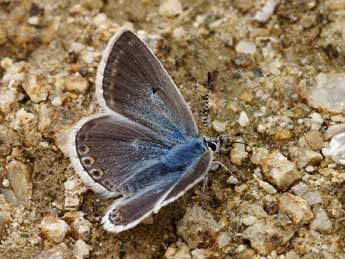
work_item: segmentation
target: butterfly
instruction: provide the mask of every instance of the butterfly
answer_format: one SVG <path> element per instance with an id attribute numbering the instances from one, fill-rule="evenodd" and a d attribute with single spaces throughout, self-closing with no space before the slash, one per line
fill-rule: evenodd
<path id="1" fill-rule="evenodd" d="M 72 129 L 69 135 L 69 154 L 72 165 L 82 181 L 96 193 L 106 198 L 117 198 L 107 211 L 102 220 L 103 225 L 106 230 L 117 233 L 134 227 L 151 214 L 156 213 L 164 206 L 176 200 L 205 177 L 210 168 L 214 152 L 219 150 L 222 138 L 214 137 L 200 136 L 191 111 L 175 84 L 161 63 L 143 41 L 131 31 L 124 28 L 111 38 L 104 52 L 98 68 L 96 79 L 96 92 L 97 100 L 103 111 L 98 114 L 81 119 Z"/>

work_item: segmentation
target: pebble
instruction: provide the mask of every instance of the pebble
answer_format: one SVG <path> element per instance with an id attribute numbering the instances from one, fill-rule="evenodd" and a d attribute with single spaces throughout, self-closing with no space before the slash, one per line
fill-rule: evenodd
<path id="1" fill-rule="evenodd" d="M 324 135 L 325 139 L 328 140 L 330 139 L 335 135 L 340 133 L 345 132 L 345 123 L 341 123 L 341 124 L 332 125 L 328 127 Z"/>
<path id="2" fill-rule="evenodd" d="M 308 191 L 308 190 L 307 186 L 303 183 L 299 183 L 291 187 L 291 191 L 296 195 L 301 196 Z"/>
<path id="3" fill-rule="evenodd" d="M 239 53 L 250 54 L 254 54 L 256 51 L 256 47 L 255 43 L 246 41 L 241 41 L 239 42 L 238 42 L 235 48 L 236 52 Z"/>
<path id="4" fill-rule="evenodd" d="M 220 248 L 226 247 L 230 242 L 231 240 L 231 238 L 227 232 L 220 232 L 218 235 L 217 241 L 219 249 Z"/>
<path id="5" fill-rule="evenodd" d="M 236 177 L 232 176 L 231 176 L 227 179 L 227 183 L 230 184 L 231 184 L 235 185 L 239 183 L 239 181 Z"/>
<path id="6" fill-rule="evenodd" d="M 64 80 L 66 90 L 73 92 L 79 93 L 83 93 L 88 89 L 89 85 L 88 80 L 78 75 L 70 75 L 72 76 L 67 76 Z"/>
<path id="7" fill-rule="evenodd" d="M 90 246 L 83 241 L 84 240 L 78 239 L 74 245 L 73 252 L 73 254 L 76 259 L 80 259 L 89 258 L 90 254 L 91 246 Z"/>
<path id="8" fill-rule="evenodd" d="M 344 85 L 345 79 L 345 73 L 341 73 L 337 74 L 333 73 L 326 74 L 321 72 L 316 78 L 316 86 L 311 88 L 307 90 L 306 95 L 308 102 L 312 107 L 325 110 L 331 112 L 340 113 L 345 111 L 345 89 Z"/>
<path id="9" fill-rule="evenodd" d="M 192 259 L 210 259 L 219 258 L 219 257 L 218 253 L 216 253 L 210 250 L 204 249 L 195 249 L 191 252 L 192 256 Z"/>
<path id="10" fill-rule="evenodd" d="M 280 213 L 288 215 L 292 220 L 295 224 L 301 223 L 303 224 L 308 223 L 312 220 L 314 216 L 307 201 L 300 197 L 289 193 L 285 193 L 278 196 L 278 200 L 279 210 Z"/>
<path id="11" fill-rule="evenodd" d="M 106 14 L 102 13 L 100 13 L 96 15 L 93 19 L 93 24 L 97 26 L 99 26 L 105 23 L 106 23 L 107 19 L 107 18 Z"/>
<path id="12" fill-rule="evenodd" d="M 98 55 L 97 53 L 96 53 L 92 50 L 87 49 L 85 50 L 81 53 L 81 57 L 80 55 L 82 61 L 89 65 L 93 65 L 95 62 L 95 60 Z"/>
<path id="13" fill-rule="evenodd" d="M 19 129 L 23 127 L 25 127 L 29 126 L 30 123 L 35 120 L 35 115 L 32 113 L 26 111 L 24 110 L 26 109 L 22 108 L 16 113 L 16 117 L 14 123 L 14 129 L 18 130 Z"/>
<path id="14" fill-rule="evenodd" d="M 79 217 L 72 222 L 71 226 L 72 232 L 72 236 L 76 239 L 81 239 L 86 241 L 90 239 L 91 234 L 91 230 L 92 226 L 91 222 L 86 219 L 82 217 Z"/>
<path id="15" fill-rule="evenodd" d="M 15 197 L 14 201 L 15 205 L 28 205 L 31 197 L 32 186 L 31 177 L 31 168 L 27 165 L 19 161 L 15 160 L 14 160 L 10 162 L 9 162 L 6 168 L 8 172 L 8 178 L 10 185 Z"/>
<path id="16" fill-rule="evenodd" d="M 241 127 L 245 127 L 249 125 L 249 121 L 250 122 L 246 112 L 245 111 L 241 111 L 240 113 L 239 120 L 238 119 L 239 124 Z"/>
<path id="17" fill-rule="evenodd" d="M 25 80 L 23 84 L 23 88 L 29 97 L 32 102 L 37 103 L 41 102 L 46 100 L 48 96 L 49 86 L 44 78 L 41 76 L 29 74 Z"/>
<path id="18" fill-rule="evenodd" d="M 66 234 L 70 231 L 70 227 L 69 226 L 64 220 L 60 219 L 55 216 L 51 215 L 49 215 L 44 217 L 40 225 L 42 235 L 56 243 L 61 243 L 65 238 Z"/>
<path id="19" fill-rule="evenodd" d="M 320 231 L 318 232 L 325 233 L 330 233 L 332 230 L 332 222 L 329 218 L 327 214 L 324 209 L 320 208 L 318 210 L 317 208 L 315 215 L 316 213 L 315 219 L 311 222 L 310 227 L 311 230 Z"/>
<path id="20" fill-rule="evenodd" d="M 242 232 L 243 238 L 249 240 L 252 247 L 258 251 L 262 255 L 269 255 L 273 251 L 278 248 L 283 246 L 294 236 L 295 232 L 295 227 L 290 223 L 289 225 L 289 219 L 283 215 L 274 215 L 261 220 L 257 220 L 254 224 L 248 227 Z"/>
<path id="21" fill-rule="evenodd" d="M 72 252 L 70 251 L 65 243 L 61 243 L 61 244 L 56 245 L 49 249 L 41 252 L 34 258 L 36 259 L 71 259 L 72 255 Z"/>
<path id="22" fill-rule="evenodd" d="M 80 197 L 83 193 L 87 191 L 87 188 L 82 184 L 80 180 L 76 175 L 73 175 L 67 179 L 68 180 L 64 182 L 65 193 L 64 206 L 65 210 L 73 211 L 78 209 L 80 206 L 82 201 Z"/>
<path id="23" fill-rule="evenodd" d="M 319 204 L 323 201 L 322 200 L 320 193 L 316 191 L 312 192 L 307 192 L 302 195 L 302 198 L 306 200 L 310 206 L 317 204 Z"/>
<path id="24" fill-rule="evenodd" d="M 319 165 L 323 158 L 321 154 L 318 152 L 313 151 L 308 149 L 296 147 L 297 146 L 293 146 L 289 148 L 289 152 L 292 159 L 296 162 L 297 168 L 303 168 L 307 166 L 312 166 Z"/>
<path id="25" fill-rule="evenodd" d="M 10 112 L 11 112 L 17 101 L 17 93 L 16 89 L 12 88 L 10 89 L 0 89 L 0 112 L 7 114 Z"/>
<path id="26" fill-rule="evenodd" d="M 234 143 L 232 148 L 231 149 L 230 154 L 231 162 L 236 165 L 239 166 L 243 163 L 241 162 L 248 157 L 248 153 L 244 144 L 238 143 Z"/>
<path id="27" fill-rule="evenodd" d="M 0 63 L 1 69 L 2 67 L 5 71 L 6 70 L 13 65 L 13 61 L 12 59 L 8 57 L 4 57 L 1 61 Z"/>
<path id="28" fill-rule="evenodd" d="M 331 1 L 327 1 L 329 9 L 335 11 L 340 10 L 344 10 L 345 8 L 345 0 L 329 0 Z"/>
<path id="29" fill-rule="evenodd" d="M 274 139 L 281 142 L 288 142 L 292 137 L 292 131 L 286 128 L 281 129 L 280 127 L 276 132 L 275 136 L 274 134 Z"/>
<path id="30" fill-rule="evenodd" d="M 165 17 L 173 17 L 181 14 L 183 11 L 182 5 L 180 1 L 178 0 L 163 0 L 160 5 L 159 8 L 159 14 Z"/>
<path id="31" fill-rule="evenodd" d="M 323 155 L 327 157 L 331 157 L 334 162 L 341 165 L 345 165 L 345 131 L 344 133 L 340 133 L 335 135 L 331 140 L 328 147 L 323 148 L 322 151 Z"/>
<path id="32" fill-rule="evenodd" d="M 305 140 L 308 145 L 309 145 L 312 150 L 321 150 L 321 149 L 323 146 L 323 138 L 322 134 L 318 131 L 312 130 L 314 131 L 310 131 L 305 134 Z"/>
<path id="33" fill-rule="evenodd" d="M 315 113 L 313 113 L 309 116 L 311 120 L 311 130 L 319 130 L 324 121 L 322 117 L 319 113 L 313 112 Z"/>
<path id="34" fill-rule="evenodd" d="M 261 188 L 267 193 L 270 194 L 275 194 L 277 191 L 275 187 L 270 184 L 264 181 L 258 179 L 258 183 Z"/>
<path id="35" fill-rule="evenodd" d="M 266 2 L 262 9 L 261 10 L 256 12 L 255 17 L 254 15 L 253 20 L 255 20 L 259 22 L 263 22 L 264 23 L 268 21 L 273 14 L 276 8 L 279 3 L 279 0 L 266 0 Z"/>
<path id="36" fill-rule="evenodd" d="M 217 232 L 219 231 L 219 227 L 217 223 L 212 214 L 198 206 L 193 206 L 195 207 L 188 208 L 184 216 L 178 223 L 177 228 L 177 232 L 178 236 L 182 237 L 185 242 L 187 243 L 189 248 L 193 249 L 201 246 L 204 247 L 212 246 L 212 245 L 216 240 Z"/>
<path id="37" fill-rule="evenodd" d="M 164 257 L 165 255 L 165 259 L 189 259 L 193 258 L 191 256 L 189 247 L 184 243 L 182 242 L 178 242 L 171 244 L 166 251 Z"/>
<path id="38" fill-rule="evenodd" d="M 227 128 L 228 123 L 227 121 L 223 122 L 217 121 L 219 120 L 214 120 L 212 124 L 212 126 L 217 133 L 224 133 L 226 130 L 226 126 Z"/>
<path id="39" fill-rule="evenodd" d="M 268 156 L 267 160 L 262 163 L 262 168 L 265 179 L 270 183 L 277 187 L 279 190 L 284 191 L 290 187 L 297 179 L 301 178 L 302 173 L 296 169 L 296 164 L 290 161 L 283 155 L 277 151 L 275 151 Z"/>

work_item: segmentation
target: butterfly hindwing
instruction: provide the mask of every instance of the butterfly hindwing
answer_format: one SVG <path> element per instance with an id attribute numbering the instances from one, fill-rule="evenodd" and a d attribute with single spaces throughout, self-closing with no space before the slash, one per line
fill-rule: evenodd
<path id="1" fill-rule="evenodd" d="M 133 227 L 151 214 L 157 212 L 161 207 L 165 206 L 175 200 L 201 180 L 202 180 L 209 168 L 212 158 L 211 151 L 205 151 L 199 158 L 189 169 L 184 169 L 174 175 L 179 175 L 179 178 L 174 180 L 163 180 L 158 184 L 145 189 L 144 190 L 129 198 L 122 199 L 115 201 L 106 214 L 103 219 L 103 223 L 106 230 L 113 232 L 120 232 Z"/>
<path id="2" fill-rule="evenodd" d="M 145 44 L 131 31 L 123 29 L 109 41 L 98 70 L 96 82 L 96 89 L 98 100 L 105 109 L 114 111 L 132 120 L 153 130 L 158 134 L 163 134 L 166 138 L 175 142 L 179 142 L 187 136 L 193 137 L 197 137 L 197 128 L 190 110 L 182 96 L 167 72 L 159 61 Z"/>

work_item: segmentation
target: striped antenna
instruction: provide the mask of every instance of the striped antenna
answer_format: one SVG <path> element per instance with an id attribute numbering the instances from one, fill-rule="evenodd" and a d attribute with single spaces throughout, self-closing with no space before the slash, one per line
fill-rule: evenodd
<path id="1" fill-rule="evenodd" d="M 208 134 L 208 120 L 209 102 L 209 97 L 212 85 L 212 74 L 209 72 L 208 71 L 207 78 L 207 91 L 205 97 L 205 101 L 203 115 L 204 129 L 204 133 L 206 137 Z"/>

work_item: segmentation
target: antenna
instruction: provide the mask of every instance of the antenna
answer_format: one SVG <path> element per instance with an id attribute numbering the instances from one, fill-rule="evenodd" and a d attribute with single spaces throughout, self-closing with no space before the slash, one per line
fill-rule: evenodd
<path id="1" fill-rule="evenodd" d="M 205 97 L 205 101 L 203 113 L 204 130 L 204 134 L 207 135 L 208 135 L 208 120 L 209 102 L 209 96 L 211 91 L 212 85 L 214 82 L 212 77 L 212 73 L 210 72 L 208 72 L 207 75 L 207 91 Z"/>

